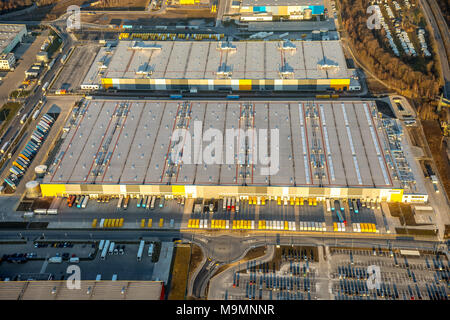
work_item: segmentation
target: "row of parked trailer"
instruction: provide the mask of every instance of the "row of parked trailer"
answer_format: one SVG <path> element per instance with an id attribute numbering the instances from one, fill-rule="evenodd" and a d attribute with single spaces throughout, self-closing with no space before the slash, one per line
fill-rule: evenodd
<path id="1" fill-rule="evenodd" d="M 380 207 L 380 203 L 375 201 L 371 200 L 366 201 L 358 199 L 347 199 L 348 207 L 349 205 L 349 210 L 354 212 L 355 213 L 359 213 L 364 206 L 368 209 L 372 209 L 373 210 L 377 208 L 379 209 Z M 327 210 L 328 212 L 333 211 L 341 210 L 343 212 L 345 209 L 342 200 L 334 199 L 327 199 L 326 202 Z"/>
<path id="2" fill-rule="evenodd" d="M 210 225 L 207 219 L 188 219 L 188 228 L 213 229 L 230 229 L 230 220 L 211 220 Z M 295 231 L 297 230 L 295 221 L 259 220 L 257 229 L 262 230 L 282 230 Z M 256 230 L 255 220 L 233 220 L 231 224 L 231 229 L 238 230 Z M 313 222 L 300 222 L 300 231 L 326 231 L 326 227 L 325 223 Z"/>
<path id="3" fill-rule="evenodd" d="M 333 231 L 336 232 L 345 232 L 346 230 L 345 224 L 340 222 L 334 222 L 333 225 Z"/>
<path id="4" fill-rule="evenodd" d="M 32 134 L 30 139 L 23 150 L 12 164 L 10 171 L 10 175 L 4 181 L 14 189 L 15 189 L 20 179 L 25 173 L 37 153 L 42 145 L 47 135 L 55 121 L 55 119 L 47 113 L 48 114 L 43 115 L 40 120 Z"/>
<path id="5" fill-rule="evenodd" d="M 67 199 L 67 201 L 68 207 L 72 207 L 75 206 L 78 208 L 86 208 L 89 198 L 89 196 L 87 195 L 70 195 Z"/>

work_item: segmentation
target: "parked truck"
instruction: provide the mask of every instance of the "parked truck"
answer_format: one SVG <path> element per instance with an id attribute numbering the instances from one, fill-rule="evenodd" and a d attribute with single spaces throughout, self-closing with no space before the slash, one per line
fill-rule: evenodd
<path id="1" fill-rule="evenodd" d="M 48 262 L 51 263 L 62 263 L 62 257 L 58 257 L 54 256 L 56 257 L 52 257 L 48 259 Z"/>
<path id="2" fill-rule="evenodd" d="M 49 82 L 47 82 L 43 85 L 42 90 L 43 91 L 45 92 L 48 88 L 49 86 Z"/>
<path id="3" fill-rule="evenodd" d="M 106 258 L 107 253 L 110 245 L 110 240 L 106 240 L 105 244 L 102 251 L 101 258 L 103 260 L 107 259 Z"/>

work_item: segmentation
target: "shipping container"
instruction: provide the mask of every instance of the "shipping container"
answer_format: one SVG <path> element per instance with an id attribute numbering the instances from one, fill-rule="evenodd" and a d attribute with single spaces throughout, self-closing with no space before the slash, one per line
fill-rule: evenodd
<path id="1" fill-rule="evenodd" d="M 49 86 L 49 82 L 47 82 L 43 85 L 42 90 L 43 91 L 45 92 L 48 88 Z"/>

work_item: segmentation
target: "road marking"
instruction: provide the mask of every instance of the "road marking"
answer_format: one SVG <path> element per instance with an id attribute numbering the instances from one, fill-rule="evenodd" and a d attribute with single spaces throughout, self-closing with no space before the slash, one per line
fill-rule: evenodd
<path id="1" fill-rule="evenodd" d="M 48 265 L 48 254 L 46 257 L 46 259 L 45 259 L 40 271 L 41 275 L 43 273 L 45 273 L 46 268 Z"/>

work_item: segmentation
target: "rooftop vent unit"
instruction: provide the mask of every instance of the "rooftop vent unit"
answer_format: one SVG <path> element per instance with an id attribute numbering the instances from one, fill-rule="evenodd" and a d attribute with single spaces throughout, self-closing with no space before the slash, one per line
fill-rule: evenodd
<path id="1" fill-rule="evenodd" d="M 136 75 L 140 75 L 147 76 L 151 75 L 153 73 L 153 69 L 152 66 L 149 65 L 148 62 L 147 62 L 140 66 L 139 67 L 137 71 L 136 70 Z"/>
<path id="2" fill-rule="evenodd" d="M 217 48 L 218 50 L 223 51 L 236 52 L 237 50 L 236 46 L 234 44 L 233 46 L 231 42 L 225 41 L 227 42 L 220 42 L 220 43 Z"/>
<path id="3" fill-rule="evenodd" d="M 292 79 L 294 76 L 294 70 L 290 65 L 285 62 L 279 69 L 279 74 L 282 79 Z"/>

